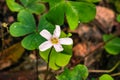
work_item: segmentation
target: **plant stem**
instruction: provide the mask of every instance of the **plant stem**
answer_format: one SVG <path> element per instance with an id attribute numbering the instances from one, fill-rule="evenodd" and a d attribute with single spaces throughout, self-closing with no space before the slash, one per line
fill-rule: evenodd
<path id="1" fill-rule="evenodd" d="M 2 46 L 2 51 L 1 49 L 2 53 L 0 55 L 1 57 L 4 52 L 3 49 L 4 51 L 4 33 L 2 25 L 2 23 L 0 23 L 1 30 L 1 34 Z"/>
<path id="2" fill-rule="evenodd" d="M 116 73 L 110 75 L 114 77 L 115 76 L 119 76 L 120 74 L 120 72 Z"/>
<path id="3" fill-rule="evenodd" d="M 114 67 L 109 70 L 89 70 L 89 72 L 96 73 L 109 73 L 113 71 L 120 65 L 120 61 L 118 61 Z M 120 74 L 120 73 L 119 72 L 119 74 Z"/>
<path id="4" fill-rule="evenodd" d="M 37 50 L 35 50 L 36 60 L 36 68 L 37 80 L 39 79 L 38 75 L 39 75 L 38 69 L 39 61 L 38 63 L 39 57 L 38 58 L 39 54 L 38 56 L 39 51 Z"/>
<path id="5" fill-rule="evenodd" d="M 47 72 L 49 69 L 49 65 L 51 52 L 53 47 L 51 47 L 51 48 L 48 55 L 48 59 L 47 68 Z"/>
<path id="6" fill-rule="evenodd" d="M 46 72 L 47 70 L 44 80 L 48 80 L 47 79 L 49 72 L 49 67 L 50 57 L 52 50 L 53 47 L 52 46 L 49 52 L 48 57 L 47 69 Z"/>

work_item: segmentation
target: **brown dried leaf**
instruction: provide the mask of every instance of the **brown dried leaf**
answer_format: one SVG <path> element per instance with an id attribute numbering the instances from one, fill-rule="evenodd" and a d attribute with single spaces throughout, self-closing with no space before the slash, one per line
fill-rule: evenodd
<path id="1" fill-rule="evenodd" d="M 78 33 L 78 34 L 81 38 L 85 40 L 90 40 L 99 41 L 103 38 L 102 37 L 101 33 L 96 26 L 87 24 L 80 24 L 76 30 L 74 32 Z"/>
<path id="2" fill-rule="evenodd" d="M 100 27 L 104 27 L 104 29 L 105 29 L 109 28 L 113 26 L 113 23 L 115 19 L 115 13 L 110 9 L 105 7 L 99 6 L 96 7 L 97 10 L 96 17 L 95 17 L 98 22 L 102 25 L 105 25 Z"/>
<path id="3" fill-rule="evenodd" d="M 31 70 L 29 71 L 22 71 L 10 72 L 11 71 L 7 72 L 1 72 L 0 75 L 0 80 L 37 80 L 37 75 L 35 70 Z"/>
<path id="4" fill-rule="evenodd" d="M 88 51 L 87 48 L 86 44 L 84 43 L 80 43 L 78 44 L 73 48 L 74 56 L 77 56 L 84 57 Z"/>
<path id="5" fill-rule="evenodd" d="M 0 52 L 0 54 L 2 54 L 0 57 L 0 71 L 2 69 L 10 66 L 18 61 L 18 58 L 19 60 L 22 55 L 24 51 L 24 49 L 21 45 L 20 43 L 17 43 L 15 44 L 10 47 L 6 49 L 2 52 Z"/>

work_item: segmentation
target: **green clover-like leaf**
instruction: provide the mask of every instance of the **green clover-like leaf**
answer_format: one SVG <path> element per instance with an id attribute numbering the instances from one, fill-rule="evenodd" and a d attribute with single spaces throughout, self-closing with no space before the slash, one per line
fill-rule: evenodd
<path id="1" fill-rule="evenodd" d="M 20 12 L 18 11 L 24 10 L 22 9 L 28 10 L 33 13 L 38 14 L 39 14 L 45 11 L 45 7 L 44 4 L 40 3 L 39 0 L 20 0 L 20 1 L 23 5 L 23 6 L 16 2 L 14 1 L 16 0 L 6 0 L 6 2 L 11 11 Z"/>
<path id="2" fill-rule="evenodd" d="M 11 35 L 16 37 L 23 36 L 30 33 L 34 32 L 36 29 L 35 21 L 33 16 L 30 12 L 25 10 L 21 10 L 18 15 L 18 21 L 20 22 L 14 22 L 10 27 L 10 33 Z"/>
<path id="3" fill-rule="evenodd" d="M 33 33 L 25 37 L 22 41 L 22 46 L 27 49 L 30 50 L 38 49 L 38 46 L 44 41 L 46 40 L 38 34 L 40 33 Z"/>
<path id="4" fill-rule="evenodd" d="M 71 29 L 75 29 L 77 27 L 79 19 L 78 11 L 74 9 L 72 5 L 68 2 L 66 8 L 66 16 L 68 23 L 69 24 Z M 72 18 L 72 16 L 73 16 L 73 17 Z"/>
<path id="5" fill-rule="evenodd" d="M 65 68 L 64 72 L 60 74 L 60 75 L 56 77 L 57 79 L 58 80 L 86 80 L 88 75 L 88 70 L 86 66 L 82 65 L 78 64 L 80 65 L 75 66 L 72 70 L 66 69 Z"/>
<path id="6" fill-rule="evenodd" d="M 13 11 L 17 12 L 23 9 L 23 7 L 19 4 L 14 1 L 16 0 L 6 0 L 6 2 L 11 11 Z"/>
<path id="7" fill-rule="evenodd" d="M 50 57 L 49 67 L 53 69 L 54 70 L 56 70 L 63 66 L 66 66 L 69 62 L 70 59 L 72 55 L 71 53 L 72 51 L 72 47 L 68 49 L 67 50 L 69 51 L 69 53 L 65 53 L 66 49 L 64 49 L 64 51 L 62 52 L 59 52 L 59 53 L 54 50 L 56 49 L 53 48 L 50 54 L 51 54 Z M 43 52 L 40 52 L 40 56 L 47 62 L 48 62 L 48 57 L 50 50 L 50 49 L 47 50 Z M 68 56 L 68 54 L 69 54 L 69 55 Z"/>
<path id="8" fill-rule="evenodd" d="M 55 4 L 55 6 L 50 9 L 47 15 L 48 16 L 46 16 L 48 21 L 55 25 L 55 24 L 62 25 L 64 22 L 64 5 L 66 5 L 62 2 L 58 2 L 60 3 Z M 54 16 L 54 17 L 53 18 L 53 16 Z"/>
<path id="9" fill-rule="evenodd" d="M 120 14 L 116 16 L 118 17 L 116 19 L 119 23 L 120 21 Z"/>
<path id="10" fill-rule="evenodd" d="M 103 74 L 103 75 L 99 77 L 99 80 L 114 80 L 111 76 L 107 74 Z"/>
<path id="11" fill-rule="evenodd" d="M 102 0 L 76 0 L 78 1 L 89 2 L 93 3 L 97 3 L 101 1 Z"/>
<path id="12" fill-rule="evenodd" d="M 80 2 L 75 2 L 69 1 L 65 4 L 67 4 L 66 8 L 65 12 L 66 10 L 66 15 L 68 23 L 71 29 L 75 29 L 77 26 L 79 21 L 82 22 L 88 22 L 94 19 L 96 12 L 96 10 L 95 5 L 94 5 L 90 3 Z"/>
<path id="13" fill-rule="evenodd" d="M 45 6 L 42 4 L 40 4 L 38 0 L 20 0 L 21 2 L 24 6 L 24 7 L 33 13 L 39 14 L 43 12 L 45 10 Z"/>
<path id="14" fill-rule="evenodd" d="M 54 31 L 55 27 L 56 26 L 54 26 L 49 22 L 46 20 L 46 15 L 43 15 L 42 17 L 41 15 L 38 26 L 38 30 L 39 32 L 43 30 L 44 29 L 45 29 L 52 33 Z"/>
<path id="15" fill-rule="evenodd" d="M 64 2 L 66 0 L 42 0 L 45 1 L 49 2 L 50 8 L 56 7 L 55 6 L 59 3 Z"/>
<path id="16" fill-rule="evenodd" d="M 79 2 L 67 1 L 61 0 L 58 2 L 59 1 L 53 2 L 52 1 L 48 3 L 53 6 L 50 6 L 50 9 L 48 13 L 47 14 L 47 20 L 53 24 L 59 24 L 59 25 L 63 24 L 65 15 L 67 19 L 67 21 L 71 29 L 75 29 L 77 26 L 79 22 L 88 22 L 94 19 L 96 12 L 96 8 L 94 4 L 85 2 Z"/>
<path id="17" fill-rule="evenodd" d="M 105 42 L 107 41 L 109 42 L 106 43 L 104 47 L 105 47 L 105 49 L 109 54 L 116 55 L 120 53 L 120 38 L 118 37 L 113 37 L 113 35 L 104 35 L 103 38 Z M 109 41 L 107 40 L 111 40 Z"/>

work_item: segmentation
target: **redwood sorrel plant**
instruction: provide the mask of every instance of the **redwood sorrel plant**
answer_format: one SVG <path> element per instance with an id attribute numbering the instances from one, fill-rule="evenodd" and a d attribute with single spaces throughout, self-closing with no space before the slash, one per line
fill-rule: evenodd
<path id="1" fill-rule="evenodd" d="M 19 0 L 19 3 L 14 0 L 6 0 L 6 2 L 10 10 L 18 13 L 17 16 L 17 21 L 10 25 L 10 34 L 15 37 L 19 37 L 24 36 L 23 40 L 21 42 L 22 45 L 25 49 L 32 50 L 38 49 L 39 51 L 40 56 L 47 62 L 49 67 L 54 70 L 57 70 L 62 67 L 66 66 L 69 62 L 72 55 L 72 46 L 73 42 L 69 35 L 66 34 L 62 31 L 61 30 L 59 25 L 63 25 L 66 19 L 69 26 L 70 30 L 74 30 L 77 26 L 79 22 L 82 23 L 86 23 L 94 19 L 96 13 L 96 9 L 94 4 L 92 3 L 100 0 L 94 0 L 96 1 L 91 0 L 87 0 L 83 1 L 79 0 L 75 1 L 65 0 Z M 83 65 L 78 65 L 71 71 L 66 68 L 65 71 L 61 75 L 56 77 L 58 80 L 81 80 L 86 79 L 88 75 L 88 71 L 86 67 Z M 40 15 L 40 18 L 38 24 L 36 24 L 36 23 L 34 15 Z M 45 2 L 46 3 L 50 4 L 49 5 L 46 10 Z M 65 41 L 68 40 L 68 42 Z"/>

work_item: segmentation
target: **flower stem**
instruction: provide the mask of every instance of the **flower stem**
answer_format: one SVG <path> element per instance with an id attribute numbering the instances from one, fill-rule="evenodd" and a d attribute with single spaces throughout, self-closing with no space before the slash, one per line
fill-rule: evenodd
<path id="1" fill-rule="evenodd" d="M 48 72 L 49 68 L 50 57 L 52 50 L 53 47 L 51 47 L 51 48 L 48 55 L 48 61 L 47 66 L 47 70 Z"/>
<path id="2" fill-rule="evenodd" d="M 48 57 L 47 69 L 46 72 L 47 70 L 44 80 L 48 80 L 47 79 L 49 72 L 49 67 L 50 57 L 52 50 L 53 47 L 52 46 L 49 52 Z"/>

